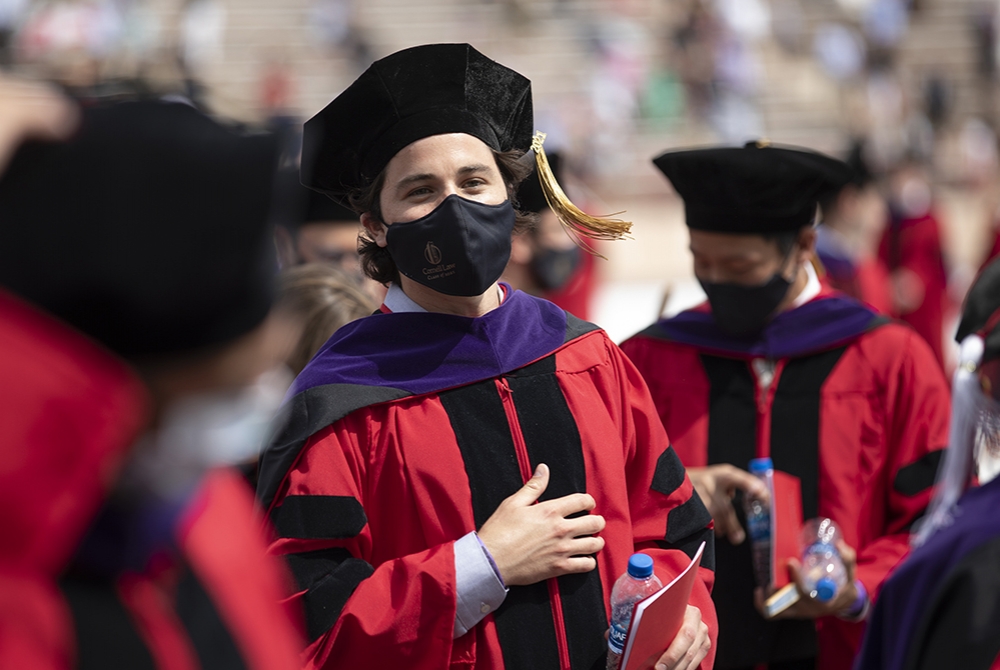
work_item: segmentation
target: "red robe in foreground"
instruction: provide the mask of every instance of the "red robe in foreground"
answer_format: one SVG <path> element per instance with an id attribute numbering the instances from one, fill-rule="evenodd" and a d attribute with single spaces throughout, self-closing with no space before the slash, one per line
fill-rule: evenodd
<path id="1" fill-rule="evenodd" d="M 146 391 L 126 365 L 59 323 L 0 291 L 0 458 L 0 628 L 0 667 L 24 670 L 83 668 L 155 668 L 187 670 L 245 667 L 266 670 L 298 668 L 298 634 L 289 616 L 274 604 L 286 591 L 281 566 L 270 559 L 253 515 L 252 496 L 236 474 L 221 471 L 209 474 L 194 493 L 166 516 L 165 532 L 145 569 L 82 574 L 73 571 L 83 539 L 109 493 L 126 452 L 145 423 Z M 123 548 L 143 545 L 134 533 L 114 536 L 102 556 L 114 563 L 122 559 Z"/>
<path id="2" fill-rule="evenodd" d="M 376 314 L 343 327 L 302 372 L 287 405 L 290 423 L 263 454 L 258 491 L 279 533 L 272 550 L 287 557 L 298 579 L 310 629 L 310 668 L 604 668 L 610 589 L 635 550 L 649 553 L 663 582 L 677 575 L 703 540 L 712 548 L 711 521 L 667 439 L 640 375 L 603 332 L 544 301 L 516 291 L 497 309 L 478 319 L 427 313 Z M 540 461 L 549 464 L 552 478 L 542 500 L 588 491 L 607 522 L 595 571 L 511 588 L 503 604 L 460 638 L 453 639 L 456 610 L 455 540 L 482 526 L 504 499 L 520 488 Z M 701 666 L 711 668 L 717 626 L 710 594 L 714 553 L 709 550 L 691 598 L 710 627 L 713 651 Z"/>
<path id="3" fill-rule="evenodd" d="M 801 477 L 804 517 L 829 516 L 841 527 L 846 542 L 858 551 L 857 576 L 874 599 L 888 573 L 908 552 L 909 528 L 927 506 L 942 448 L 946 445 L 949 410 L 948 387 L 926 343 L 909 328 L 889 322 L 847 296 L 827 290 L 811 301 L 772 320 L 758 340 L 738 341 L 721 334 L 706 305 L 658 323 L 621 345 L 648 382 L 655 405 L 679 455 L 688 468 L 726 462 L 745 469 L 751 457 L 771 456 L 775 468 Z M 736 547 L 721 539 L 717 546 L 718 568 L 714 595 L 720 619 L 719 668 L 736 668 L 816 656 L 819 669 L 849 669 L 864 626 L 830 618 L 813 621 L 766 622 L 753 607 L 753 580 L 748 542 Z M 755 370 L 753 358 L 775 361 L 774 377 L 767 386 Z"/>

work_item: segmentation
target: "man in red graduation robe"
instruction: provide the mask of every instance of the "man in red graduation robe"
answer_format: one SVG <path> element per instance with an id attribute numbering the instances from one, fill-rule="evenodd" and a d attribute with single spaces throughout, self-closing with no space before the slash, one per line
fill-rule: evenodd
<path id="1" fill-rule="evenodd" d="M 276 142 L 270 137 L 243 138 L 186 105 L 135 101 L 85 110 L 71 140 L 23 145 L 0 180 L 0 322 L 0 520 L 0 667 L 21 669 L 120 668 L 293 670 L 299 666 L 299 620 L 277 603 L 290 590 L 283 566 L 266 553 L 266 541 L 254 512 L 253 495 L 237 473 L 217 466 L 226 458 L 217 448 L 238 446 L 231 429 L 242 418 L 241 390 L 267 362 L 274 334 L 268 316 L 273 275 L 267 214 L 277 157 Z M 0 127 L 12 97 L 0 79 Z"/>
<path id="2" fill-rule="evenodd" d="M 532 142 L 530 82 L 465 45 L 427 45 L 395 53 L 377 62 L 305 127 L 303 182 L 337 197 L 347 197 L 361 213 L 367 237 L 361 249 L 368 276 L 391 283 L 381 312 L 340 329 L 298 377 L 287 404 L 289 423 L 263 453 L 258 493 L 278 532 L 272 551 L 286 556 L 298 580 L 309 626 L 308 668 L 604 668 L 611 587 L 634 551 L 649 553 L 663 582 L 675 577 L 705 541 L 709 545 L 679 633 L 666 632 L 661 663 L 668 668 L 711 668 L 716 628 L 710 590 L 713 565 L 710 519 L 668 441 L 639 374 L 601 330 L 542 300 L 497 283 L 510 253 L 510 231 L 523 220 L 511 201 L 517 182 L 528 172 L 515 159 Z"/>
<path id="3" fill-rule="evenodd" d="M 750 668 L 762 663 L 774 668 L 849 668 L 864 626 L 859 623 L 888 573 L 908 551 L 908 530 L 927 505 L 940 452 L 947 439 L 948 389 L 928 345 L 911 329 L 888 321 L 863 304 L 820 285 L 811 264 L 817 196 L 827 182 L 841 178 L 846 165 L 820 154 L 759 144 L 736 148 L 668 152 L 654 160 L 684 200 L 696 272 L 709 302 L 653 325 L 621 345 L 647 381 L 660 416 L 697 489 L 708 502 L 722 538 L 717 547 L 718 571 L 714 595 L 720 618 L 719 668 Z M 731 499 L 736 491 L 755 491 L 760 485 L 743 470 L 751 458 L 770 456 L 776 468 L 801 478 L 804 517 L 831 517 L 843 531 L 849 582 L 832 601 L 824 605 L 804 596 L 780 621 L 766 621 L 756 610 L 750 551 L 742 526 L 741 504 Z"/>

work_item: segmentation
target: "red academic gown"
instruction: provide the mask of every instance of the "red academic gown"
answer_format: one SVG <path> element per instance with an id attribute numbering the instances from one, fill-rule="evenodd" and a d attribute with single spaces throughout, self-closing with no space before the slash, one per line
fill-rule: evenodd
<path id="1" fill-rule="evenodd" d="M 891 273 L 902 268 L 917 274 L 923 284 L 924 294 L 921 304 L 911 312 L 900 315 L 901 320 L 911 325 L 927 342 L 943 370 L 944 365 L 943 334 L 944 315 L 947 308 L 947 278 L 943 258 L 940 236 L 940 225 L 934 216 L 929 213 L 921 217 L 891 221 L 884 232 L 879 251 L 879 257 Z"/>
<path id="2" fill-rule="evenodd" d="M 910 328 L 892 323 L 850 298 L 826 288 L 817 298 L 772 320 L 757 340 L 741 341 L 726 337 L 714 323 L 707 305 L 659 322 L 621 345 L 645 377 L 660 416 L 682 461 L 690 468 L 725 462 L 745 469 L 750 458 L 770 456 L 776 469 L 801 477 L 804 517 L 831 517 L 842 529 L 846 543 L 858 550 L 857 576 L 874 599 L 888 573 L 907 554 L 910 525 L 924 512 L 947 435 L 950 392 L 928 346 Z M 863 626 L 828 617 L 813 623 L 809 621 L 765 622 L 752 605 L 753 580 L 748 542 L 736 548 L 721 540 L 717 546 L 718 568 L 715 595 L 721 630 L 717 668 L 732 668 L 817 656 L 819 669 L 848 669 L 860 642 Z M 758 380 L 751 362 L 755 357 L 776 360 L 775 377 L 765 389 Z"/>
<path id="3" fill-rule="evenodd" d="M 690 602 L 700 608 L 714 638 L 717 629 L 710 594 L 714 561 L 711 522 L 666 437 L 640 375 L 602 331 L 571 316 L 546 301 L 514 291 L 498 309 L 476 319 L 429 313 L 381 313 L 341 328 L 297 379 L 288 408 L 289 424 L 263 455 L 258 490 L 279 534 L 271 549 L 287 557 L 298 579 L 309 625 L 309 668 L 604 668 L 610 589 L 634 551 L 650 553 L 662 581 L 675 577 L 704 540 L 709 548 Z M 456 607 L 455 540 L 482 526 L 504 499 L 520 488 L 540 461 L 549 464 L 552 478 L 543 500 L 588 491 L 607 522 L 595 571 L 511 588 L 503 604 L 466 634 L 453 640 Z M 711 668 L 714 648 L 701 667 Z"/>
<path id="4" fill-rule="evenodd" d="M 146 422 L 147 391 L 126 365 L 72 330 L 0 290 L 0 445 L 0 525 L 5 530 L 0 539 L 0 667 L 32 670 L 95 667 L 160 668 L 182 670 L 229 667 L 276 669 L 298 667 L 299 637 L 290 617 L 276 603 L 286 592 L 282 567 L 267 556 L 265 542 L 253 517 L 252 496 L 235 473 L 211 473 L 170 517 L 169 551 L 158 552 L 143 570 L 122 570 L 109 577 L 71 573 L 82 542 L 110 491 L 127 451 Z"/>

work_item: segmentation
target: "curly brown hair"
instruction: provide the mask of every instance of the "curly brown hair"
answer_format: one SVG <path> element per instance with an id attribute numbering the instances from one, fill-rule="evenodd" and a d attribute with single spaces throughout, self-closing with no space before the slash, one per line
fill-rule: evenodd
<path id="1" fill-rule="evenodd" d="M 532 167 L 520 161 L 525 152 L 518 150 L 510 150 L 503 152 L 493 151 L 494 157 L 507 189 L 508 198 L 512 200 L 515 207 L 516 216 L 514 234 L 523 232 L 534 226 L 537 217 L 534 213 L 519 211 L 516 195 L 518 185 L 531 173 Z M 399 272 L 387 249 L 378 245 L 367 232 L 363 231 L 359 236 L 359 252 L 364 273 L 373 280 L 383 284 L 399 282 Z M 355 189 L 348 194 L 348 203 L 359 214 L 369 213 L 378 221 L 383 222 L 380 203 L 380 196 L 385 180 L 385 169 L 367 187 Z"/>

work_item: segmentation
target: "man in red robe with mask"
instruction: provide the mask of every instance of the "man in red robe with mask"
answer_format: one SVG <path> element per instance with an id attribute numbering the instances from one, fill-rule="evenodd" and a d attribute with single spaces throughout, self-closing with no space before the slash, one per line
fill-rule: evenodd
<path id="1" fill-rule="evenodd" d="M 510 256 L 512 230 L 526 223 L 512 201 L 517 184 L 529 171 L 518 159 L 533 144 L 530 81 L 465 44 L 415 46 L 378 61 L 304 127 L 303 183 L 351 203 L 367 231 L 361 250 L 366 273 L 389 286 L 381 312 L 340 329 L 298 376 L 286 405 L 289 422 L 262 456 L 258 493 L 278 532 L 272 550 L 287 557 L 301 588 L 296 597 L 306 608 L 310 641 L 307 668 L 602 668 L 605 663 L 612 586 L 636 550 L 649 554 L 665 583 L 686 567 L 703 542 L 711 554 L 710 518 L 671 448 L 640 376 L 604 332 L 549 303 L 497 282 Z M 703 561 L 680 631 L 665 631 L 659 664 L 674 669 L 710 668 L 716 627 L 710 593 L 713 558 Z M 611 233 L 615 222 L 585 217 L 554 191 L 539 138 L 535 139 L 536 164 L 568 224 Z"/>
<path id="2" fill-rule="evenodd" d="M 848 669 L 860 639 L 868 606 L 889 572 L 908 551 L 908 529 L 926 508 L 942 447 L 947 443 L 948 389 L 928 345 L 908 327 L 892 323 L 855 299 L 822 287 L 811 264 L 818 196 L 832 183 L 845 181 L 846 164 L 816 153 L 759 142 L 740 148 L 710 148 L 666 153 L 653 160 L 684 200 L 696 275 L 708 296 L 707 303 L 656 323 L 621 345 L 648 382 L 659 414 L 695 486 L 712 512 L 719 536 L 717 584 L 713 593 L 721 621 L 717 668 Z M 804 518 L 829 517 L 842 528 L 848 582 L 829 602 L 820 603 L 806 594 L 777 620 L 768 621 L 757 611 L 764 593 L 755 593 L 751 556 L 737 493 L 760 495 L 760 482 L 743 470 L 754 457 L 771 457 L 775 469 L 800 477 Z M 787 566 L 794 578 L 799 578 L 797 564 Z"/>

